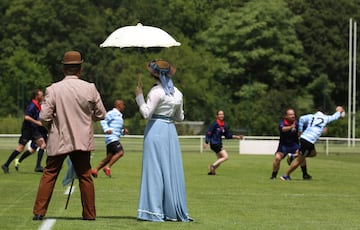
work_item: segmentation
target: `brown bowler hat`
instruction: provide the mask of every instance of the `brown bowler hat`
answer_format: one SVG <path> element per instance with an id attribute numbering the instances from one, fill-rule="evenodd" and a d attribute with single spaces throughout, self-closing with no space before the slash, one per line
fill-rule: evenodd
<path id="1" fill-rule="evenodd" d="M 64 64 L 80 64 L 84 61 L 81 58 L 81 54 L 79 52 L 75 51 L 69 51 L 65 52 L 62 62 Z"/>
<path id="2" fill-rule="evenodd" d="M 165 73 L 168 76 L 173 76 L 176 72 L 176 68 L 171 64 L 167 61 L 159 59 L 158 60 L 154 60 L 148 63 L 147 64 L 147 69 L 153 76 L 158 77 L 159 77 L 160 73 L 161 72 Z"/>

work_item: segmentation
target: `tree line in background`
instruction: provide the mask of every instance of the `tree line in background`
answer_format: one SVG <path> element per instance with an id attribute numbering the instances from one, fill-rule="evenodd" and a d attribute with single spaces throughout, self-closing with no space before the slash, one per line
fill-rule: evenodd
<path id="1" fill-rule="evenodd" d="M 295 108 L 298 115 L 314 112 L 317 105 L 332 113 L 336 105 L 346 105 L 348 92 L 348 62 L 349 18 L 360 19 L 360 8 L 356 0 L 223 0 L 219 1 L 209 0 L 188 1 L 182 0 L 109 0 L 105 1 L 87 0 L 72 1 L 68 0 L 49 1 L 33 0 L 1 0 L 0 5 L 0 94 L 1 100 L 0 117 L 6 118 L 13 117 L 21 119 L 24 108 L 30 99 L 32 90 L 36 88 L 45 89 L 50 83 L 62 80 L 61 61 L 64 52 L 68 50 L 80 50 L 84 59 L 82 79 L 95 83 L 108 110 L 112 108 L 113 100 L 121 97 L 126 103 L 125 120 L 132 134 L 142 134 L 145 123 L 139 113 L 133 96 L 138 76 L 142 78 L 145 95 L 154 83 L 145 69 L 146 62 L 156 58 L 168 59 L 178 70 L 173 79 L 175 84 L 184 94 L 186 121 L 204 121 L 206 126 L 214 119 L 217 110 L 223 110 L 233 132 L 248 135 L 278 135 L 277 124 L 287 107 Z M 179 47 L 165 48 L 100 48 L 99 46 L 111 32 L 122 26 L 135 25 L 139 22 L 143 24 L 162 28 L 183 44 Z M 345 137 L 347 132 L 347 118 L 331 125 L 328 135 Z"/>

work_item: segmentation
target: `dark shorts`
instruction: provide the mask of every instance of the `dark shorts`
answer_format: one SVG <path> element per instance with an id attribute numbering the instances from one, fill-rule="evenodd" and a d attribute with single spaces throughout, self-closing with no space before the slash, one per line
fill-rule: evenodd
<path id="1" fill-rule="evenodd" d="M 309 157 L 313 150 L 315 150 L 315 145 L 311 143 L 304 139 L 300 138 L 300 149 L 299 153 L 300 155 L 305 157 Z"/>
<path id="2" fill-rule="evenodd" d="M 210 145 L 211 151 L 212 149 L 215 153 L 219 153 L 222 149 L 222 144 L 210 144 Z"/>
<path id="3" fill-rule="evenodd" d="M 276 152 L 280 152 L 283 153 L 283 157 L 287 156 L 288 153 L 292 153 L 293 154 L 299 149 L 299 145 L 298 144 L 294 144 L 289 146 L 290 145 L 283 145 L 279 144 L 277 149 Z"/>
<path id="4" fill-rule="evenodd" d="M 43 137 L 43 136 L 38 130 L 34 129 L 22 129 L 22 133 L 19 139 L 18 143 L 24 145 L 26 145 L 30 140 L 34 141 L 39 139 Z"/>
<path id="5" fill-rule="evenodd" d="M 123 151 L 123 148 L 120 142 L 119 141 L 115 141 L 110 143 L 106 146 L 107 152 L 108 153 L 115 154 L 120 152 Z"/>

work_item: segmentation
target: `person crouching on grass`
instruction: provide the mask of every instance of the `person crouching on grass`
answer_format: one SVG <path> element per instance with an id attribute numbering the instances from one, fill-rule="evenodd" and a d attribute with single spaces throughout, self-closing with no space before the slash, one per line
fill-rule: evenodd
<path id="1" fill-rule="evenodd" d="M 224 112 L 221 110 L 217 111 L 216 120 L 210 126 L 206 134 L 205 139 L 204 148 L 207 148 L 210 142 L 210 148 L 216 153 L 217 159 L 214 163 L 208 166 L 209 171 L 207 175 L 216 175 L 215 171 L 222 163 L 228 159 L 228 154 L 226 150 L 222 148 L 222 136 L 223 136 L 227 139 L 239 139 L 239 140 L 243 138 L 243 136 L 239 135 L 235 135 L 231 134 L 227 126 L 224 121 Z"/>

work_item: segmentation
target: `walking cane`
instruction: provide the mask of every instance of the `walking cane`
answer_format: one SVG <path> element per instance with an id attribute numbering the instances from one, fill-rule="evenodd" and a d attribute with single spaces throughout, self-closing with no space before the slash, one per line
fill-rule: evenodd
<path id="1" fill-rule="evenodd" d="M 67 209 L 70 197 L 71 194 L 74 181 L 74 179 L 73 177 L 71 184 L 68 195 L 65 207 L 65 211 Z"/>

